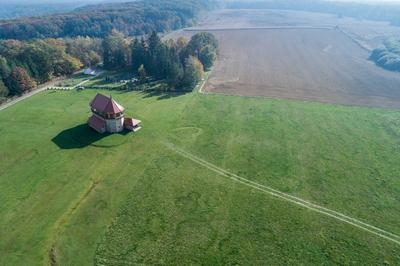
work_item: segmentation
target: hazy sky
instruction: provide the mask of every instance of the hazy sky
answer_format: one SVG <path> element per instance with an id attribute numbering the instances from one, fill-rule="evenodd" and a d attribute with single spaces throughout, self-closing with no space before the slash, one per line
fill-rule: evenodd
<path id="1" fill-rule="evenodd" d="M 353 2 L 370 3 L 400 3 L 400 0 L 328 0 L 331 1 L 336 1 L 349 2 Z"/>
<path id="2" fill-rule="evenodd" d="M 76 3 L 78 2 L 89 3 L 104 2 L 104 0 L 0 0 L 0 5 L 1 3 L 14 4 L 18 4 L 27 3 L 31 4 L 42 3 L 71 3 L 69 2 Z M 124 0 L 121 0 L 121 2 L 124 2 Z"/>
<path id="3" fill-rule="evenodd" d="M 31 3 L 29 4 L 36 3 L 60 3 L 77 2 L 81 2 L 85 3 L 92 2 L 92 3 L 97 2 L 105 2 L 105 0 L 82 0 L 84 1 L 76 0 L 0 0 L 0 3 L 6 3 L 10 4 L 15 3 L 21 4 L 22 3 Z M 400 0 L 325 0 L 328 1 L 339 1 L 350 2 L 379 3 L 400 3 Z M 121 0 L 121 2 L 128 1 L 130 0 Z"/>

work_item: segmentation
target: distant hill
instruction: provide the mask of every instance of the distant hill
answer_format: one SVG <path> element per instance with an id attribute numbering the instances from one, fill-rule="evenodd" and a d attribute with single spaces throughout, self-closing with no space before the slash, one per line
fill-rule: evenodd
<path id="1" fill-rule="evenodd" d="M 0 19 L 15 19 L 23 17 L 33 17 L 51 15 L 53 14 L 70 12 L 80 7 L 91 4 L 102 3 L 122 2 L 121 0 L 74 0 L 70 1 L 66 0 L 11 0 L 0 0 Z M 125 0 L 124 2 L 132 2 L 138 0 Z"/>
<path id="2" fill-rule="evenodd" d="M 71 11 L 80 6 L 82 6 L 82 3 L 75 2 L 71 3 L 44 3 L 46 4 L 40 3 L 24 3 L 26 4 L 18 3 L 14 3 L 0 2 L 1 9 L 0 10 L 0 19 L 13 19 L 23 17 L 41 16 L 46 15 L 67 12 Z"/>
<path id="3" fill-rule="evenodd" d="M 52 38 L 82 36 L 99 37 L 103 37 L 109 34 L 112 29 L 116 29 L 127 35 L 139 35 L 155 31 L 160 32 L 172 30 L 183 27 L 192 25 L 201 12 L 211 9 L 216 6 L 216 0 L 140 0 L 134 2 L 95 4 L 82 7 L 70 12 L 59 14 L 37 17 L 8 20 L 4 20 L 0 22 L 0 39 L 17 39 L 22 40 L 38 38 Z"/>
<path id="4" fill-rule="evenodd" d="M 373 3 L 366 1 L 362 3 L 350 1 L 348 2 L 331 0 L 333 1 L 311 0 L 250 0 L 246 1 L 226 0 L 226 4 L 227 8 L 236 9 L 277 9 L 294 10 L 326 13 L 333 14 L 338 16 L 351 17 L 359 19 L 363 19 L 379 21 L 388 21 L 395 25 L 400 25 L 400 4 L 398 3 L 385 4 Z"/>

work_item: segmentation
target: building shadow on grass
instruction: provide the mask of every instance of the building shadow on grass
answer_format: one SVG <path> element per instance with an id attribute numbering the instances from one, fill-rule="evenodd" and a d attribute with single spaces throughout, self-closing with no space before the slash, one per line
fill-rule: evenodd
<path id="1" fill-rule="evenodd" d="M 141 92 L 142 96 L 143 94 L 143 98 L 151 98 L 156 97 L 158 101 L 159 100 L 164 100 L 181 96 L 185 95 L 188 93 L 190 93 L 190 91 L 174 92 L 165 92 L 158 90 L 146 90 Z"/>
<path id="2" fill-rule="evenodd" d="M 124 143 L 118 142 L 120 143 L 112 143 L 108 145 L 96 144 L 99 141 L 113 134 L 101 134 L 97 132 L 92 129 L 85 123 L 62 131 L 56 136 L 51 141 L 56 144 L 60 149 L 79 149 L 84 148 L 90 146 L 102 148 L 109 148 L 122 145 Z M 130 131 L 125 131 L 115 134 L 127 135 Z"/>

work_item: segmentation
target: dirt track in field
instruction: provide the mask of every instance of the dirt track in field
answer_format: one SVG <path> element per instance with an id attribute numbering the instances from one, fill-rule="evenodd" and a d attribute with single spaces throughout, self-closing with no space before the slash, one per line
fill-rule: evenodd
<path id="1" fill-rule="evenodd" d="M 275 189 L 255 182 L 243 177 L 239 176 L 219 167 L 196 156 L 167 143 L 166 146 L 170 149 L 183 157 L 208 169 L 218 174 L 226 177 L 241 184 L 263 192 L 272 196 L 308 209 L 310 210 L 337 220 L 343 223 L 347 223 L 364 231 L 390 241 L 400 246 L 400 236 L 384 230 L 370 224 L 361 221 L 344 214 L 324 207 L 285 193 Z"/>
<path id="2" fill-rule="evenodd" d="M 273 97 L 351 105 L 400 108 L 400 73 L 389 72 L 378 67 L 368 60 L 369 53 L 358 45 L 339 30 L 326 29 L 248 29 L 246 30 L 231 30 L 213 31 L 220 41 L 220 56 L 204 89 L 205 91 L 232 95 Z"/>

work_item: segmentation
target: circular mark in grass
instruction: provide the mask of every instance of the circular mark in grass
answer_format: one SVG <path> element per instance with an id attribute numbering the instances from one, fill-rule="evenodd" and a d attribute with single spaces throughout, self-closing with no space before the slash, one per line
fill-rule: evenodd
<path id="1" fill-rule="evenodd" d="M 193 219 L 189 219 L 181 222 L 177 225 L 176 234 L 176 244 L 179 248 L 181 250 L 180 254 L 194 254 L 192 253 L 200 254 L 201 252 L 206 250 L 213 245 L 216 235 L 216 231 L 212 227 L 207 221 L 201 221 Z"/>
<path id="2" fill-rule="evenodd" d="M 126 141 L 122 141 L 124 142 L 109 144 L 91 144 L 91 146 L 98 148 L 108 148 L 117 147 L 122 145 L 126 143 Z"/>
<path id="3" fill-rule="evenodd" d="M 108 203 L 104 200 L 98 200 L 100 201 L 96 201 L 95 204 L 95 209 L 99 210 L 103 210 L 107 209 L 108 205 Z"/>
<path id="4" fill-rule="evenodd" d="M 200 194 L 194 191 L 191 192 L 184 196 L 179 197 L 175 199 L 175 205 L 179 208 L 184 211 L 188 211 L 192 212 L 197 210 L 199 205 L 199 202 Z"/>
<path id="5" fill-rule="evenodd" d="M 203 129 L 196 127 L 182 127 L 173 130 L 170 135 L 172 138 L 177 140 L 186 142 L 191 141 L 193 141 L 199 136 L 203 133 Z"/>
<path id="6" fill-rule="evenodd" d="M 146 219 L 146 222 L 148 233 L 150 233 L 156 237 L 158 235 L 164 231 L 166 227 L 166 222 L 164 218 L 161 214 L 156 212 L 157 213 L 150 213 Z"/>

